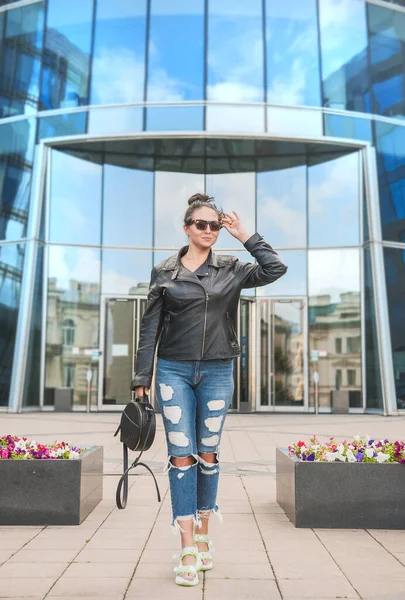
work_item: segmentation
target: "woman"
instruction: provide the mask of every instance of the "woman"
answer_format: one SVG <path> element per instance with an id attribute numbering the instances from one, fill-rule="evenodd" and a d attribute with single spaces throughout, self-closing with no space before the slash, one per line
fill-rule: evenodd
<path id="1" fill-rule="evenodd" d="M 191 586 L 198 584 L 198 571 L 213 569 L 212 544 L 207 536 L 210 515 L 213 511 L 222 520 L 216 500 L 220 467 L 219 462 L 220 439 L 226 414 L 232 400 L 234 384 L 233 364 L 240 351 L 236 334 L 236 321 L 239 298 L 242 289 L 266 285 L 280 278 L 287 269 L 269 244 L 257 233 L 253 235 L 247 232 L 237 213 L 224 213 L 212 203 L 213 199 L 204 194 L 195 194 L 188 201 L 189 206 L 184 216 L 184 230 L 190 242 L 175 255 L 153 267 L 147 306 L 142 322 L 135 376 L 131 386 L 139 397 L 149 393 L 153 369 L 155 347 L 160 335 L 156 372 L 156 392 L 163 419 L 168 449 L 168 461 L 165 469 L 169 476 L 173 517 L 172 528 L 180 531 L 182 549 L 179 565 L 175 568 L 177 584 Z M 216 242 L 222 227 L 230 234 L 241 242 L 259 264 L 242 263 L 234 256 L 216 255 L 211 249 Z M 194 525 L 199 527 L 200 533 L 194 533 Z"/>

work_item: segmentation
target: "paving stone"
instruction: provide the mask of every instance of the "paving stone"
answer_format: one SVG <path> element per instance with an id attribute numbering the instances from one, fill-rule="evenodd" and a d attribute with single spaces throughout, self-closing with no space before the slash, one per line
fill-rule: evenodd
<path id="1" fill-rule="evenodd" d="M 130 585 L 126 596 L 126 600 L 178 600 L 182 598 L 187 598 L 187 600 L 203 600 L 202 586 L 203 579 L 201 576 L 199 583 L 194 587 L 184 587 L 176 585 L 174 580 L 176 575 L 172 571 L 172 579 L 160 578 L 153 579 L 135 578 Z"/>
<path id="2" fill-rule="evenodd" d="M 124 594 L 129 581 L 129 577 L 121 578 L 102 578 L 98 577 L 86 578 L 75 578 L 61 577 L 52 589 L 52 597 L 72 597 L 97 595 L 101 597 L 115 595 Z"/>
<path id="3" fill-rule="evenodd" d="M 314 579 L 310 580 L 306 579 L 278 579 L 279 584 L 283 600 L 290 600 L 298 596 L 301 598 L 313 598 L 321 600 L 325 600 L 331 598 L 339 598 L 358 599 L 359 596 L 349 582 L 342 577 L 340 580 L 336 579 L 326 580 Z"/>
<path id="4" fill-rule="evenodd" d="M 89 563 L 76 562 L 70 564 L 63 576 L 65 578 L 94 578 L 92 577 L 109 578 L 130 578 L 134 571 L 137 559 L 132 562 L 119 563 L 117 562 L 99 563 L 95 562 Z"/>
<path id="5" fill-rule="evenodd" d="M 206 572 L 206 578 L 210 579 L 242 579 L 246 580 L 255 579 L 275 579 L 273 572 L 269 563 L 261 563 L 257 564 L 253 563 L 243 564 L 239 563 L 235 565 L 233 562 L 227 563 L 217 563 L 216 561 L 213 569 Z"/>
<path id="6" fill-rule="evenodd" d="M 282 600 L 275 581 L 264 579 L 260 580 L 248 579 L 213 579 L 206 577 L 205 586 L 204 600 L 217 600 L 220 598 L 228 598 L 234 600 Z"/>
<path id="7" fill-rule="evenodd" d="M 5 597 L 22 597 L 27 598 L 38 597 L 39 593 L 41 597 L 46 594 L 54 583 L 56 578 L 32 578 L 12 577 L 10 578 L 2 578 L 0 582 L 0 592 L 2 600 Z"/>
<path id="8" fill-rule="evenodd" d="M 60 576 L 67 567 L 68 563 L 49 563 L 41 562 L 41 557 L 37 556 L 37 562 L 27 563 L 22 567 L 21 563 L 9 562 L 0 567 L 0 579 L 13 577 L 18 578 L 24 577 L 25 578 L 56 578 Z M 0 598 L 1 596 L 1 580 L 0 582 Z"/>
<path id="9" fill-rule="evenodd" d="M 138 560 L 142 550 L 123 550 L 123 549 L 111 551 L 106 549 L 99 550 L 89 549 L 86 548 L 79 553 L 75 559 L 75 562 L 86 563 L 106 563 L 110 562 L 121 563 L 129 562 Z"/>
<path id="10" fill-rule="evenodd" d="M 63 563 L 61 562 L 69 563 L 76 555 L 78 551 L 70 549 L 57 550 L 59 549 L 42 551 L 39 554 L 38 550 L 30 550 L 22 549 L 10 558 L 8 562 L 23 563 L 37 563 L 40 558 L 41 563 Z"/>

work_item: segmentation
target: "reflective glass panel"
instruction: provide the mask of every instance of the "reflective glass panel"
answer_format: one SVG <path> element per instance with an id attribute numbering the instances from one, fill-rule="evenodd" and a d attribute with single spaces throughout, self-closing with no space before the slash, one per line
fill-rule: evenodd
<path id="1" fill-rule="evenodd" d="M 88 104 L 88 89 L 89 59 L 91 43 L 93 0 L 69 0 L 69 10 L 66 9 L 66 5 L 58 0 L 48 0 L 47 29 L 42 77 L 42 86 L 40 100 L 40 109 L 51 109 L 73 107 Z"/>
<path id="2" fill-rule="evenodd" d="M 320 96 L 320 86 L 317 15 L 316 0 L 286 0 L 282 2 L 274 2 L 274 0 L 266 0 L 266 55 L 267 77 L 267 101 L 274 104 L 291 105 L 308 105 L 317 106 L 321 105 Z"/>
<path id="3" fill-rule="evenodd" d="M 221 2 L 210 2 L 208 20 L 208 75 L 207 96 L 208 100 L 230 102 L 264 101 L 263 29 L 262 16 L 262 0 L 221 0 Z"/>
<path id="4" fill-rule="evenodd" d="M 308 211 L 309 221 L 308 226 L 309 246 L 332 246 L 358 244 L 360 240 L 359 209 L 359 158 L 357 152 L 329 161 L 308 168 Z"/>
<path id="5" fill-rule="evenodd" d="M 351 407 L 362 407 L 361 335 L 360 263 L 360 251 L 356 249 L 337 249 L 335 250 L 310 250 L 308 254 L 308 269 L 309 305 L 308 316 L 309 338 L 309 354 L 312 358 L 310 365 L 310 405 L 314 405 L 315 399 L 313 377 L 315 371 L 319 372 L 319 407 L 324 408 L 331 408 L 334 402 L 343 403 Z M 350 375 L 350 382 L 347 370 L 354 370 L 356 376 Z"/>
<path id="6" fill-rule="evenodd" d="M 31 177 L 35 136 L 35 119 L 31 119 L 6 123 L 0 126 L 0 239 L 12 240 L 26 237 L 28 219 Z"/>
<path id="7" fill-rule="evenodd" d="M 306 205 L 307 171 L 305 166 L 257 173 L 257 221 L 259 225 L 260 232 L 273 247 L 305 247 L 307 240 Z"/>
<path id="8" fill-rule="evenodd" d="M 324 120 L 325 136 L 330 136 L 335 137 L 372 141 L 372 121 L 369 119 L 341 116 L 343 115 L 328 114 L 324 114 Z"/>
<path id="9" fill-rule="evenodd" d="M 175 131 L 180 130 L 185 131 L 189 130 L 194 131 L 204 130 L 204 106 L 183 106 L 179 107 L 173 106 L 165 106 L 163 107 L 151 107 L 146 109 L 146 129 L 150 131 Z"/>
<path id="10" fill-rule="evenodd" d="M 103 133 L 107 134 L 132 133 L 142 131 L 143 127 L 143 119 L 144 109 L 140 107 L 113 107 L 109 108 L 105 108 L 93 109 L 89 111 L 89 118 L 88 133 L 93 134 L 98 134 Z"/>
<path id="11" fill-rule="evenodd" d="M 53 405 L 55 392 L 59 388 L 71 388 L 75 405 L 87 406 L 87 372 L 91 369 L 91 404 L 95 405 L 97 401 L 99 333 L 100 299 L 100 251 L 96 249 L 58 246 L 48 247 L 49 258 L 47 316 L 44 405 Z"/>
<path id="12" fill-rule="evenodd" d="M 7 406 L 9 401 L 9 396 L 11 381 L 17 324 L 18 319 L 22 274 L 25 248 L 25 244 L 11 244 L 7 245 L 0 245 L 0 406 Z"/>
<path id="13" fill-rule="evenodd" d="M 151 247 L 153 243 L 152 235 L 153 219 L 153 172 L 129 169 L 105 164 L 103 180 L 103 245 L 130 246 L 142 246 Z"/>
<path id="14" fill-rule="evenodd" d="M 405 13 L 374 5 L 369 3 L 367 9 L 368 15 L 369 37 L 370 50 L 372 95 L 373 101 L 373 112 L 381 115 L 405 117 L 404 70 L 405 34 Z"/>
<path id="15" fill-rule="evenodd" d="M 0 118 L 25 113 L 32 113 L 36 111 L 39 93 L 39 82 L 44 20 L 43 2 L 7 11 L 0 18 L 0 27 L 2 18 L 5 20 L 3 36 L 3 44 L 0 53 Z"/>
<path id="16" fill-rule="evenodd" d="M 151 0 L 147 101 L 165 102 L 204 99 L 204 0 L 195 0 L 191 2 L 187 0 Z"/>
<path id="17" fill-rule="evenodd" d="M 256 209 L 255 194 L 256 190 L 255 173 L 237 173 L 206 175 L 206 192 L 209 196 L 213 196 L 218 207 L 221 207 L 224 211 L 232 214 L 232 211 L 236 211 L 244 224 L 248 232 L 252 234 L 256 232 L 256 222 L 255 217 Z M 218 248 L 234 248 L 243 249 L 243 245 L 223 228 L 220 232 L 217 243 Z"/>
<path id="18" fill-rule="evenodd" d="M 38 248 L 32 310 L 31 316 L 27 356 L 27 364 L 25 374 L 25 379 L 23 397 L 23 406 L 38 406 L 40 401 L 40 385 L 41 363 L 42 329 L 43 291 L 43 282 L 44 248 L 41 244 Z"/>
<path id="19" fill-rule="evenodd" d="M 49 240 L 53 242 L 91 244 L 100 244 L 101 237 L 100 233 L 101 223 L 101 191 L 102 169 L 100 165 L 54 150 L 53 149 L 51 160 L 50 208 L 49 213 Z"/>
<path id="20" fill-rule="evenodd" d="M 184 215 L 188 207 L 187 201 L 190 196 L 198 192 L 204 192 L 204 175 L 200 174 L 172 172 L 156 171 L 155 176 L 155 212 L 154 247 L 179 248 L 187 244 L 187 238 L 183 229 Z"/>
<path id="21" fill-rule="evenodd" d="M 334 108 L 365 112 L 371 112 L 370 93 L 370 87 L 368 71 L 366 11 L 364 0 L 319 0 L 319 19 L 321 42 L 321 50 L 323 89 L 324 96 L 322 105 Z"/>
<path id="22" fill-rule="evenodd" d="M 206 129 L 209 131 L 220 131 L 245 132 L 265 132 L 265 111 L 264 107 L 251 106 L 211 105 L 206 106 Z"/>
<path id="23" fill-rule="evenodd" d="M 38 120 L 38 141 L 46 138 L 61 137 L 80 134 L 84 134 L 86 131 L 86 125 L 87 111 L 82 111 L 80 112 L 68 113 L 43 117 Z"/>
<path id="24" fill-rule="evenodd" d="M 378 409 L 383 409 L 383 403 L 378 344 L 376 318 L 374 296 L 374 288 L 372 276 L 372 268 L 371 264 L 370 247 L 364 248 L 364 260 L 365 294 L 364 298 L 365 306 L 365 345 L 366 377 L 366 404 L 367 408 Z"/>
<path id="25" fill-rule="evenodd" d="M 387 289 L 388 309 L 395 380 L 397 405 L 401 409 L 405 409 L 405 323 L 404 319 L 405 303 L 405 251 L 402 249 L 384 248 L 384 254 L 385 270 Z"/>
<path id="26" fill-rule="evenodd" d="M 152 251 L 122 250 L 103 250 L 102 259 L 102 293 L 125 295 L 146 295 L 148 291 L 152 265 Z"/>
<path id="27" fill-rule="evenodd" d="M 322 115 L 320 111 L 305 109 L 296 109 L 280 107 L 267 107 L 267 132 L 278 133 L 285 135 L 298 136 L 302 136 L 306 135 L 314 137 L 316 136 L 321 137 L 323 133 L 322 128 Z"/>
<path id="28" fill-rule="evenodd" d="M 380 207 L 383 239 L 396 242 L 405 242 L 405 127 L 390 124 L 376 121 L 375 124 L 377 155 Z"/>
<path id="29" fill-rule="evenodd" d="M 256 288 L 256 296 L 305 296 L 307 293 L 307 252 L 303 250 L 277 250 L 281 260 L 288 268 L 286 274 L 276 281 L 268 285 Z"/>
<path id="30" fill-rule="evenodd" d="M 114 0 L 97 0 L 94 53 L 91 88 L 91 104 L 107 104 L 137 102 L 144 100 L 146 15 L 146 0 Z"/>

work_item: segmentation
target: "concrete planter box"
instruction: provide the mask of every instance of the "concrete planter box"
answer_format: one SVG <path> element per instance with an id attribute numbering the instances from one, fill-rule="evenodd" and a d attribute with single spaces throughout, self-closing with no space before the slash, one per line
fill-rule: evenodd
<path id="1" fill-rule="evenodd" d="M 277 501 L 295 526 L 301 528 L 334 528 L 405 529 L 405 465 L 394 463 L 387 464 L 371 463 L 346 463 L 303 462 L 288 454 L 288 449 L 276 448 L 276 477 Z"/>
<path id="2" fill-rule="evenodd" d="M 0 460 L 0 525 L 78 525 L 83 521 L 102 499 L 103 487 L 103 446 L 96 446 L 83 453 L 78 459 L 70 460 Z"/>

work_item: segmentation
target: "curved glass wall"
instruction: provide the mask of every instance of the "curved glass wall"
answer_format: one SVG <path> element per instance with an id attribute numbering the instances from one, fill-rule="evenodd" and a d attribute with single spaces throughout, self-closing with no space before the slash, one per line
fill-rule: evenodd
<path id="1" fill-rule="evenodd" d="M 283 138 L 338 138 L 370 142 L 377 150 L 382 239 L 405 248 L 405 216 L 403 196 L 405 129 L 404 68 L 405 16 L 403 0 L 375 3 L 364 0 L 286 0 L 282 4 L 269 0 L 204 1 L 118 0 L 43 0 L 22 3 L 0 0 L 0 250 L 5 243 L 17 244 L 27 236 L 35 141 L 82 135 L 115 137 L 120 134 L 202 132 L 240 134 L 245 138 L 257 133 Z M 253 229 L 258 222 L 290 262 L 287 276 L 268 289 L 281 295 L 308 294 L 311 269 L 308 251 L 343 248 L 348 251 L 362 246 L 361 229 L 367 226 L 365 215 L 361 216 L 356 194 L 361 192 L 356 155 L 337 154 L 331 161 L 313 163 L 285 157 L 279 149 L 269 158 L 258 146 L 252 155 L 240 156 L 228 147 L 216 156 L 214 144 L 203 163 L 195 139 L 185 156 L 178 156 L 176 144 L 166 140 L 165 151 L 151 157 L 146 144 L 138 153 L 106 145 L 93 161 L 84 156 L 52 153 L 52 196 L 59 199 L 48 214 L 49 242 L 68 249 L 70 243 L 100 249 L 98 294 L 127 289 L 133 263 L 145 269 L 140 281 L 143 285 L 147 269 L 181 243 L 182 233 L 174 228 L 183 211 L 177 199 L 197 187 L 222 197 L 226 208 L 231 197 Z M 374 306 L 369 298 L 364 308 L 366 322 L 372 323 Z M 171 235 L 156 215 L 161 214 L 173 225 Z M 358 375 L 348 375 L 343 367 L 341 381 L 358 381 Z M 136 217 L 143 227 L 133 232 L 129 223 Z M 375 335 L 370 327 L 366 331 L 366 345 Z M 129 219 L 118 223 L 125 208 Z M 226 251 L 237 250 L 232 239 Z M 369 355 L 367 369 L 376 367 Z M 131 196 L 131 189 L 140 190 L 136 199 Z M 16 331 L 8 329 L 10 343 Z M 359 293 L 349 288 L 341 294 Z M 389 303 L 393 292 L 388 285 Z"/>

